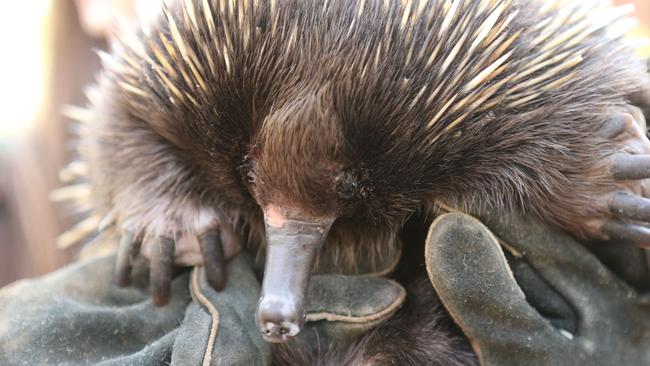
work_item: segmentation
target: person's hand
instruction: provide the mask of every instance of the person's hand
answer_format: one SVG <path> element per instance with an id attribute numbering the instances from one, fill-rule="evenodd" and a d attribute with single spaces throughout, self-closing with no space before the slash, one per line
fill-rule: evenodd
<path id="1" fill-rule="evenodd" d="M 490 229 L 474 217 L 461 213 L 449 213 L 438 217 L 430 227 L 425 254 L 430 279 L 446 308 L 468 337 L 483 366 L 494 365 L 551 365 L 555 366 L 594 365 L 650 365 L 650 299 L 640 294 L 611 272 L 593 255 L 571 237 L 548 227 L 518 218 L 497 217 L 493 215 L 483 215 L 482 219 Z M 506 254 L 512 258 L 509 264 Z"/>
<path id="2" fill-rule="evenodd" d="M 44 365 L 61 364 L 134 365 L 151 366 L 163 364 L 178 365 L 267 365 L 271 363 L 271 347 L 262 337 L 255 323 L 254 314 L 260 291 L 260 285 L 248 254 L 240 253 L 228 262 L 228 270 L 231 275 L 223 291 L 217 293 L 208 284 L 203 267 L 197 267 L 190 273 L 184 272 L 173 279 L 171 289 L 173 295 L 168 306 L 156 307 L 149 296 L 148 267 L 144 261 L 133 267 L 132 286 L 125 288 L 116 286 L 112 279 L 114 256 L 91 257 L 40 278 L 21 281 L 0 290 L 0 365 Z M 365 331 L 391 316 L 404 301 L 405 291 L 400 285 L 387 279 L 360 276 L 315 275 L 312 280 L 307 301 L 307 323 L 301 334 L 307 346 L 316 349 L 321 342 L 345 339 Z"/>
<path id="3" fill-rule="evenodd" d="M 202 268 L 198 267 L 193 271 L 190 282 L 194 301 L 188 308 L 176 339 L 172 356 L 172 365 L 262 365 L 270 363 L 270 346 L 263 339 L 254 319 L 255 307 L 259 298 L 260 286 L 254 274 L 252 263 L 247 255 L 242 253 L 234 257 L 228 264 L 228 281 L 222 292 L 216 292 L 208 285 Z M 306 325 L 298 336 L 301 346 L 315 350 L 334 341 L 344 341 L 367 331 L 390 317 L 401 305 L 405 299 L 406 293 L 402 286 L 391 280 L 379 277 L 340 275 L 314 275 L 308 290 L 306 309 Z"/>

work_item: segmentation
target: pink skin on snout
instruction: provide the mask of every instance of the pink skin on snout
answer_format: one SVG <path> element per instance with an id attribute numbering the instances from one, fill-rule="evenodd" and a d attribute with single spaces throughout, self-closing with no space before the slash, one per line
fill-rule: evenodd
<path id="1" fill-rule="evenodd" d="M 280 228 L 287 222 L 286 213 L 281 212 L 284 211 L 278 207 L 273 205 L 268 205 L 264 211 L 264 214 L 267 225 Z"/>

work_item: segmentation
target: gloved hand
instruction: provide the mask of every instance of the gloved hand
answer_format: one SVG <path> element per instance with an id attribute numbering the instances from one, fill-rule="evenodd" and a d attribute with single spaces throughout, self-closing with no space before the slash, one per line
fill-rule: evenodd
<path id="1" fill-rule="evenodd" d="M 568 235 L 542 225 L 519 218 L 506 218 L 493 215 L 481 215 L 487 227 L 478 219 L 462 213 L 449 213 L 441 216 L 431 225 L 426 246 L 426 263 L 430 279 L 446 308 L 468 337 L 483 366 L 498 365 L 551 365 L 556 366 L 597 365 L 650 365 L 650 299 L 647 294 L 642 295 L 607 269 L 596 257 Z M 506 254 L 511 258 L 510 265 L 506 258 Z"/>
<path id="2" fill-rule="evenodd" d="M 253 318 L 260 291 L 260 287 L 253 273 L 252 264 L 246 255 L 239 254 L 228 265 L 228 282 L 224 290 L 216 292 L 208 284 L 200 268 L 194 269 L 190 281 L 194 302 L 188 307 L 183 324 L 177 335 L 171 365 L 222 365 L 270 365 L 270 353 L 269 344 L 263 340 Z M 342 341 L 365 332 L 390 317 L 401 305 L 405 299 L 406 293 L 402 286 L 391 280 L 375 276 L 326 275 L 313 275 L 308 291 L 306 307 L 306 325 L 298 336 L 301 345 L 314 349 L 325 346 L 331 341 Z"/>
<path id="3" fill-rule="evenodd" d="M 228 262 L 229 279 L 225 289 L 217 293 L 208 285 L 200 267 L 178 276 L 173 280 L 171 302 L 163 307 L 153 306 L 148 291 L 147 265 L 135 266 L 131 286 L 124 288 L 113 285 L 113 256 L 89 258 L 41 278 L 21 281 L 0 290 L 0 365 L 139 365 L 270 365 L 270 347 L 262 338 L 253 319 L 260 289 L 259 282 L 254 274 L 252 262 L 246 254 L 241 253 Z M 358 276 L 319 275 L 313 277 L 307 305 L 308 323 L 302 335 L 311 347 L 319 347 L 316 342 L 331 338 L 344 339 L 364 331 L 392 315 L 404 299 L 405 293 L 401 286 L 387 279 Z"/>

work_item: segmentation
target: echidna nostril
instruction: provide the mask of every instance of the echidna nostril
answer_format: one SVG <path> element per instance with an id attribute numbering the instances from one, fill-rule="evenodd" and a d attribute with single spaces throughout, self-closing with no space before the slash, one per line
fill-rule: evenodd
<path id="1" fill-rule="evenodd" d="M 284 322 L 280 323 L 267 323 L 261 327 L 261 334 L 267 341 L 275 343 L 279 342 L 283 342 L 287 341 L 296 336 L 300 329 L 300 327 L 296 324 L 288 322 Z"/>

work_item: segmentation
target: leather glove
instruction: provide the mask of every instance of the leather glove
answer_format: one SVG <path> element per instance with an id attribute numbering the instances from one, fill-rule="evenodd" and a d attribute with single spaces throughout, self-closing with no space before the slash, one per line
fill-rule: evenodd
<path id="1" fill-rule="evenodd" d="M 263 340 L 254 320 L 254 314 L 260 291 L 260 286 L 253 273 L 253 266 L 248 256 L 240 254 L 228 263 L 228 283 L 223 291 L 217 293 L 208 284 L 200 267 L 194 270 L 191 277 L 191 288 L 194 302 L 189 306 L 174 346 L 171 365 L 270 365 L 270 345 Z M 406 293 L 402 286 L 391 280 L 378 277 L 324 274 L 313 276 L 308 291 L 306 307 L 306 325 L 298 336 L 300 346 L 315 349 L 326 346 L 333 341 L 343 341 L 367 331 L 388 318 L 399 308 L 405 299 Z"/>
<path id="2" fill-rule="evenodd" d="M 40 278 L 19 281 L 0 289 L 0 365 L 128 365 L 157 366 L 169 361 L 172 349 L 185 309 L 190 301 L 187 273 L 177 276 L 172 283 L 173 298 L 166 307 L 156 307 L 151 301 L 147 290 L 148 274 L 146 266 L 136 266 L 131 286 L 124 288 L 113 285 L 113 273 L 114 255 L 92 258 L 78 262 Z"/>
<path id="3" fill-rule="evenodd" d="M 163 307 L 153 306 L 148 290 L 148 275 L 146 263 L 134 267 L 131 286 L 124 288 L 112 284 L 114 256 L 95 257 L 81 261 L 41 278 L 19 281 L 0 290 L 0 365 L 162 365 L 270 365 L 270 347 L 262 338 L 253 320 L 260 289 L 249 255 L 241 253 L 228 262 L 229 279 L 225 289 L 217 294 L 207 283 L 201 267 L 181 274 L 173 280 L 171 302 Z M 343 339 L 364 332 L 390 316 L 401 305 L 406 293 L 400 285 L 387 279 L 362 276 L 317 275 L 313 277 L 307 305 L 308 323 L 301 335 L 311 347 L 318 347 L 316 340 Z"/>
<path id="4" fill-rule="evenodd" d="M 481 216 L 489 229 L 478 219 L 462 213 L 448 213 L 437 218 L 431 226 L 426 245 L 425 258 L 430 279 L 446 308 L 468 337 L 483 366 L 496 365 L 568 365 L 650 365 L 650 302 L 647 294 L 641 294 L 614 274 L 582 245 L 564 233 L 518 217 Z M 510 264 L 505 255 L 511 258 Z"/>

